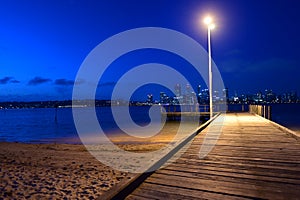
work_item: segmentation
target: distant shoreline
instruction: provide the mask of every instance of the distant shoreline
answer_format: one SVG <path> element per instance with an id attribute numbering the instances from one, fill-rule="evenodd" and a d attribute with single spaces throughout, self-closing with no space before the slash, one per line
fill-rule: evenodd
<path id="1" fill-rule="evenodd" d="M 68 100 L 57 101 L 53 100 L 55 101 L 10 101 L 0 102 L 0 110 L 3 109 L 13 109 L 34 108 L 66 108 L 87 107 L 94 107 L 92 106 L 99 107 L 121 106 L 156 106 L 154 105 L 161 106 L 170 106 L 168 105 L 175 106 L 180 106 L 180 104 L 167 104 L 151 103 L 136 101 L 129 101 L 131 102 L 120 100 L 113 100 L 115 101 L 107 100 L 74 100 L 76 101 Z M 257 105 L 268 105 L 289 104 L 300 104 L 300 102 L 293 102 L 289 103 L 261 103 Z M 231 103 L 227 103 L 227 105 L 250 105 L 252 104 L 246 103 L 237 103 L 229 102 Z M 208 105 L 206 104 L 199 104 L 199 106 Z M 255 102 L 254 105 L 256 105 Z M 186 104 L 181 104 L 184 105 Z"/>

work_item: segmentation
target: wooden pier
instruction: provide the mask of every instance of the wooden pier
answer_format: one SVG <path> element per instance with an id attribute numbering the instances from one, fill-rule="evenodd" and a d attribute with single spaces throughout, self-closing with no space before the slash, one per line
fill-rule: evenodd
<path id="1" fill-rule="evenodd" d="M 123 188 L 123 195 L 125 190 L 130 190 L 131 192 L 123 197 L 127 199 L 300 199 L 300 138 L 294 135 L 287 130 L 259 116 L 248 113 L 231 113 L 226 115 L 223 125 L 222 132 L 216 144 L 211 152 L 203 159 L 199 159 L 199 151 L 209 128 L 213 128 L 214 124 L 213 122 L 199 134 L 194 139 L 191 145 L 185 153 L 176 161 L 164 168 L 158 170 L 150 175 L 141 183 L 136 184 L 135 188 Z"/>

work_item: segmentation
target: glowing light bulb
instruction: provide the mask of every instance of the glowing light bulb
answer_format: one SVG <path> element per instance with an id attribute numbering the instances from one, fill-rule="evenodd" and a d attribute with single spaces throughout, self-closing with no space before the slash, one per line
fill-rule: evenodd
<path id="1" fill-rule="evenodd" d="M 204 23 L 208 25 L 212 23 L 212 18 L 208 16 L 204 18 Z"/>

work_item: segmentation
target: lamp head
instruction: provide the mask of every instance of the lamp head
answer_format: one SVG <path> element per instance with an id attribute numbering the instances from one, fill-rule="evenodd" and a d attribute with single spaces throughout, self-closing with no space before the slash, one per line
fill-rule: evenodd
<path id="1" fill-rule="evenodd" d="M 209 16 L 208 16 L 204 18 L 204 22 L 206 25 L 210 25 L 212 22 L 212 18 Z"/>

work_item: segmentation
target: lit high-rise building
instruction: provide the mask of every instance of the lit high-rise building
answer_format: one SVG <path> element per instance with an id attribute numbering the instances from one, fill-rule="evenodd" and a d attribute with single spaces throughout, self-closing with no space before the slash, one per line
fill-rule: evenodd
<path id="1" fill-rule="evenodd" d="M 201 85 L 198 85 L 197 90 L 197 96 L 196 94 L 197 98 L 197 101 L 200 105 L 201 101 Z"/>
<path id="2" fill-rule="evenodd" d="M 148 94 L 147 97 L 147 103 L 153 103 L 153 95 L 152 94 Z"/>
<path id="3" fill-rule="evenodd" d="M 190 84 L 186 84 L 186 95 L 191 95 L 191 88 Z"/>
<path id="4" fill-rule="evenodd" d="M 168 95 L 164 92 L 160 92 L 160 103 L 164 104 L 168 103 L 169 99 Z"/>
<path id="5" fill-rule="evenodd" d="M 224 90 L 223 88 L 223 96 L 226 97 L 226 101 L 228 104 L 229 100 L 229 94 L 227 86 Z"/>
<path id="6" fill-rule="evenodd" d="M 181 95 L 181 85 L 180 84 L 176 84 L 175 87 L 175 95 L 178 97 L 182 96 Z"/>

